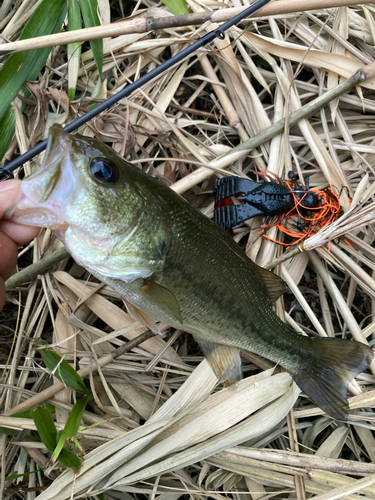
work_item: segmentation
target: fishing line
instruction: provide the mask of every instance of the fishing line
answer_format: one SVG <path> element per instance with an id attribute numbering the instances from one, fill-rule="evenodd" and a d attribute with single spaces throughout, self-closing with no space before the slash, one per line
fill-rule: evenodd
<path id="1" fill-rule="evenodd" d="M 226 22 L 219 28 L 208 33 L 193 44 L 160 65 L 150 72 L 142 76 L 133 83 L 128 85 L 123 89 L 69 124 L 63 129 L 67 132 L 73 132 L 94 118 L 101 113 L 113 107 L 122 99 L 129 96 L 140 87 L 149 82 L 189 56 L 198 49 L 203 47 L 211 42 L 216 38 L 223 40 L 225 39 L 225 31 L 253 14 L 272 0 L 257 0 L 254 4 L 249 7 Z M 5 168 L 0 168 L 0 181 L 13 178 L 13 171 L 46 149 L 47 143 L 46 139 L 22 155 L 8 163 Z"/>

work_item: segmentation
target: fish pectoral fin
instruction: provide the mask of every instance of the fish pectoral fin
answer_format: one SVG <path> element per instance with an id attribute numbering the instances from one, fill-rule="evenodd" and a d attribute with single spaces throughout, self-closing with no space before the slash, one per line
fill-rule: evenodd
<path id="1" fill-rule="evenodd" d="M 241 380 L 241 366 L 240 349 L 233 347 L 209 342 L 194 335 L 195 340 L 198 342 L 211 367 L 218 379 L 226 385 L 226 386 L 231 385 Z"/>
<path id="2" fill-rule="evenodd" d="M 257 266 L 260 273 L 264 281 L 270 298 L 272 302 L 275 302 L 278 298 L 284 294 L 288 287 L 284 280 L 272 272 L 261 267 Z"/>
<path id="3" fill-rule="evenodd" d="M 180 307 L 178 302 L 175 296 L 168 290 L 164 287 L 154 281 L 150 280 L 146 282 L 147 283 L 138 290 L 146 296 L 148 300 L 150 300 L 154 302 L 161 308 L 169 314 L 171 314 L 181 323 L 183 322 Z"/>
<path id="4" fill-rule="evenodd" d="M 328 338 L 311 338 L 305 355 L 307 360 L 302 362 L 302 369 L 297 373 L 291 373 L 292 377 L 302 390 L 322 409 L 333 418 L 343 421 L 347 420 L 349 407 L 347 400 L 347 392 L 350 381 L 369 366 L 373 357 L 372 349 L 366 345 L 352 340 Z"/>

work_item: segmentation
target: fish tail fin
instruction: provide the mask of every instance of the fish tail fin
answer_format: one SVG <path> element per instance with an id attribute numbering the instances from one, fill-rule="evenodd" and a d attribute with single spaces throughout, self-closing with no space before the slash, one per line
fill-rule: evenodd
<path id="1" fill-rule="evenodd" d="M 306 355 L 306 360 L 297 374 L 292 373 L 292 377 L 302 390 L 322 409 L 333 418 L 340 420 L 347 420 L 349 407 L 347 399 L 347 392 L 350 381 L 369 366 L 373 357 L 373 352 L 370 347 L 360 342 L 329 338 L 312 338 L 310 344 L 310 348 Z"/>

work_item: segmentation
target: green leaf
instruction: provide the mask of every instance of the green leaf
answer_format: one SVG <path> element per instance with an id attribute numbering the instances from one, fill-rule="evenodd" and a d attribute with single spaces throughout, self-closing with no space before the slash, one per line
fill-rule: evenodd
<path id="1" fill-rule="evenodd" d="M 82 379 L 76 371 L 68 362 L 64 360 L 55 352 L 51 350 L 42 349 L 40 351 L 43 361 L 49 370 L 53 373 L 55 377 L 67 386 L 72 388 L 78 392 L 85 394 L 90 394 L 86 387 Z"/>
<path id="2" fill-rule="evenodd" d="M 31 475 L 44 470 L 45 469 L 41 468 L 33 471 L 27 472 L 25 472 L 21 474 L 13 475 L 9 476 L 5 476 L 5 481 L 12 481 L 17 478 Z"/>
<path id="3" fill-rule="evenodd" d="M 77 470 L 80 468 L 82 462 L 74 453 L 60 445 L 60 442 L 64 443 L 66 439 L 77 434 L 80 421 L 87 403 L 92 398 L 91 393 L 77 402 L 74 406 L 63 431 L 57 432 L 54 422 L 50 413 L 50 409 L 45 405 L 38 406 L 32 410 L 32 415 L 39 434 L 40 438 L 46 447 L 52 454 L 52 459 L 56 461 L 56 455 L 59 462 L 65 466 Z M 58 446 L 60 451 L 56 452 Z"/>
<path id="4" fill-rule="evenodd" d="M 3 117 L 10 104 L 23 84 L 26 79 L 35 80 L 44 66 L 51 49 L 47 48 L 12 54 L 3 65 L 0 70 L 0 117 Z M 64 18 L 66 14 L 66 0 L 43 0 L 33 14 L 26 25 L 19 39 L 26 39 L 59 32 L 62 26 Z"/>
<path id="5" fill-rule="evenodd" d="M 44 404 L 35 408 L 32 413 L 33 418 L 39 434 L 40 438 L 46 447 L 53 455 L 57 445 L 58 437 L 60 437 L 59 442 L 61 439 L 64 431 L 57 432 L 55 425 L 48 408 Z M 64 447 L 57 456 L 58 461 L 68 468 L 72 468 L 78 470 L 82 462 L 74 453 Z M 91 395 L 81 398 L 87 402 Z M 65 427 L 67 427 L 71 416 L 70 414 L 67 423 Z"/>
<path id="6" fill-rule="evenodd" d="M 187 4 L 185 0 L 162 0 L 163 3 L 170 9 L 173 14 L 178 15 L 189 14 L 189 10 Z"/>
<path id="7" fill-rule="evenodd" d="M 2 158 L 6 152 L 13 137 L 15 132 L 15 115 L 14 110 L 10 104 L 6 110 L 5 110 L 4 114 L 0 120 L 0 158 Z"/>
<path id="8" fill-rule="evenodd" d="M 82 462 L 74 453 L 69 450 L 65 448 L 63 448 L 60 453 L 58 459 L 58 461 L 66 467 L 71 468 L 77 471 L 80 467 L 82 463 Z"/>
<path id="9" fill-rule="evenodd" d="M 68 96 L 70 100 L 73 100 L 75 96 L 81 57 L 81 42 L 68 44 L 67 48 L 68 64 Z M 80 6 L 78 0 L 69 0 L 68 13 L 68 25 L 69 31 L 77 30 L 82 28 L 82 22 Z"/>
<path id="10" fill-rule="evenodd" d="M 56 439 L 56 443 L 58 443 L 62 434 L 63 430 L 62 429 L 58 431 L 57 434 Z"/>
<path id="11" fill-rule="evenodd" d="M 47 48 L 11 54 L 0 69 L 0 132 L 1 136 L 0 143 L 0 159 L 3 157 L 14 134 L 14 112 L 10 109 L 10 105 L 16 95 L 20 90 L 25 80 L 35 80 L 44 66 L 50 52 L 51 48 Z M 66 14 L 66 0 L 43 0 L 30 18 L 21 34 L 20 39 L 26 39 L 56 33 L 60 31 Z"/>
<path id="12" fill-rule="evenodd" d="M 15 436 L 21 431 L 14 429 L 12 429 L 4 427 L 0 427 L 0 435 L 4 435 Z"/>
<path id="13" fill-rule="evenodd" d="M 30 409 L 18 412 L 15 413 L 11 415 L 12 417 L 21 418 L 33 418 L 33 414 L 32 413 L 36 406 L 35 406 L 31 408 Z M 17 430 L 4 427 L 0 427 L 0 434 L 12 435 L 13 436 L 17 435 L 20 431 Z M 55 408 L 52 404 L 46 403 L 45 406 L 46 408 L 50 413 L 51 414 L 55 412 Z M 26 436 L 25 439 L 29 438 L 29 436 Z"/>
<path id="14" fill-rule="evenodd" d="M 18 412 L 12 414 L 12 417 L 23 418 L 33 418 L 33 410 L 39 406 L 34 406 L 29 409 Z M 44 406 L 49 412 L 51 414 L 55 412 L 55 406 L 49 403 L 45 403 Z"/>
<path id="15" fill-rule="evenodd" d="M 92 397 L 90 393 L 88 395 L 77 401 L 69 415 L 68 419 L 60 436 L 56 447 L 53 453 L 52 457 L 52 461 L 60 460 L 59 455 L 64 445 L 66 440 L 73 437 L 76 437 L 83 414 L 87 404 Z"/>
<path id="16" fill-rule="evenodd" d="M 79 0 L 83 19 L 86 28 L 100 26 L 100 22 L 98 14 L 98 7 L 97 0 Z M 99 73 L 101 81 L 103 54 L 103 39 L 98 39 L 96 40 L 91 40 L 90 44 L 93 54 Z"/>
<path id="17" fill-rule="evenodd" d="M 51 415 L 49 411 L 45 406 L 46 405 L 42 405 L 37 407 L 33 410 L 32 415 L 40 437 L 42 441 L 48 450 L 52 453 L 56 446 L 57 442 L 56 438 L 57 432 L 54 422 Z"/>

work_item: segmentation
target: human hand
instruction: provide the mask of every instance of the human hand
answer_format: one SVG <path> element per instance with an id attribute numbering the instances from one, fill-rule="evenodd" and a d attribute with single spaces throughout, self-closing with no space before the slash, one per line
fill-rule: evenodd
<path id="1" fill-rule="evenodd" d="M 4 283 L 13 273 L 17 263 L 18 247 L 25 244 L 35 237 L 36 237 L 40 229 L 10 222 L 2 219 L 5 212 L 16 200 L 20 187 L 21 181 L 13 180 L 0 182 L 0 312 L 5 304 L 5 288 Z"/>

